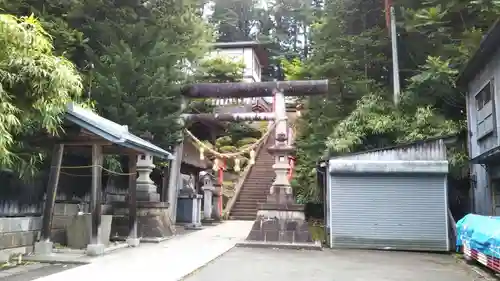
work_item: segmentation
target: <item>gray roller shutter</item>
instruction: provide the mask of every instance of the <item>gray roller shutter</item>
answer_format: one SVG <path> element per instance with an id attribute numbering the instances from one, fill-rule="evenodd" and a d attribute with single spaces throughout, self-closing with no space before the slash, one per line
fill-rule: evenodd
<path id="1" fill-rule="evenodd" d="M 330 175 L 331 184 L 329 192 L 330 198 L 330 226 L 332 247 L 345 248 L 389 249 L 410 250 L 448 251 L 448 246 L 446 202 L 446 179 L 445 175 L 434 174 L 430 175 L 411 175 L 399 176 L 391 174 L 379 175 L 347 174 L 345 175 Z"/>

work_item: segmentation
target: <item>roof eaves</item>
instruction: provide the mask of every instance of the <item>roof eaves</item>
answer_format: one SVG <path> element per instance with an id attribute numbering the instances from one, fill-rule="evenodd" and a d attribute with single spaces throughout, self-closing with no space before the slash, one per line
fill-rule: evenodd
<path id="1" fill-rule="evenodd" d="M 160 158 L 173 159 L 172 154 L 167 151 L 160 148 L 151 143 L 128 132 L 128 127 L 120 125 L 114 122 L 87 110 L 78 107 L 69 103 L 66 118 L 67 120 L 74 123 L 83 128 L 115 144 L 126 147 L 143 152 L 150 153 Z M 83 114 L 78 114 L 78 110 L 85 110 L 85 114 L 89 114 L 89 115 L 100 119 L 112 128 L 117 130 L 112 132 L 112 130 L 107 130 L 95 121 L 85 117 Z M 134 140 L 136 139 L 141 141 Z"/>
<path id="2" fill-rule="evenodd" d="M 477 51 L 473 55 L 459 74 L 456 83 L 462 86 L 467 84 L 470 80 L 474 79 L 475 75 L 483 68 L 487 61 L 489 57 L 493 55 L 500 47 L 500 19 L 497 20 L 484 36 Z"/>

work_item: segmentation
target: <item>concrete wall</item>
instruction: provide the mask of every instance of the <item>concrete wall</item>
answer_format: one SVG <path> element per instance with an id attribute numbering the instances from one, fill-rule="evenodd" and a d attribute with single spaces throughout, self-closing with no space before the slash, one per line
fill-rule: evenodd
<path id="1" fill-rule="evenodd" d="M 39 237 L 42 224 L 42 216 L 35 217 L 0 217 L 0 262 L 6 261 L 12 254 L 26 254 L 32 252 L 34 243 Z M 78 211 L 78 205 L 67 203 L 56 203 L 54 207 L 51 235 L 51 240 L 55 243 L 63 245 L 67 245 L 66 229 L 73 220 Z M 109 205 L 102 205 L 103 214 L 109 212 Z"/>
<path id="2" fill-rule="evenodd" d="M 494 127 L 494 131 L 498 132 L 500 114 L 499 110 L 494 110 L 500 108 L 500 96 L 499 92 L 500 86 L 500 52 L 497 52 L 483 70 L 476 75 L 475 79 L 469 82 L 467 98 L 467 114 L 469 134 L 469 157 L 473 158 L 488 150 L 500 145 L 500 140 L 495 133 L 484 138 L 484 130 L 481 124 L 484 123 Z M 486 170 L 480 165 L 471 165 L 471 174 L 476 180 L 471 189 L 472 205 L 476 213 L 486 215 L 491 215 L 493 210 L 492 206 L 491 189 Z M 478 110 L 476 107 L 475 97 L 482 88 L 490 82 L 493 84 L 492 102 L 484 107 L 484 109 Z M 489 114 L 493 120 L 490 122 L 485 113 L 482 112 L 486 110 L 490 112 Z"/>
<path id="3" fill-rule="evenodd" d="M 7 261 L 10 255 L 15 254 L 23 254 L 32 252 L 34 243 L 38 238 L 42 223 L 41 217 L 21 217 L 11 218 L 5 217 L 0 219 L 0 262 Z"/>

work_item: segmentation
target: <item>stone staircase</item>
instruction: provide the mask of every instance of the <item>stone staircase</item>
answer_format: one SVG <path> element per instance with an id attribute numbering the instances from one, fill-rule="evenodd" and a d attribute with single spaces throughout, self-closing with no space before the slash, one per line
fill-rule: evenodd
<path id="1" fill-rule="evenodd" d="M 268 138 L 266 142 L 256 157 L 255 163 L 251 169 L 245 181 L 242 186 L 237 199 L 229 215 L 229 219 L 240 220 L 255 220 L 257 212 L 257 203 L 266 203 L 267 196 L 275 175 L 272 166 L 274 164 L 274 160 L 267 150 L 267 148 L 274 144 L 275 140 L 274 131 Z"/>

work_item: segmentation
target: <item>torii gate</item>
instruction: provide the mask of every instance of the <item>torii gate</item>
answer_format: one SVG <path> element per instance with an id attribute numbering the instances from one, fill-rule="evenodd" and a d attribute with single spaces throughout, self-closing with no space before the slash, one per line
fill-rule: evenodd
<path id="1" fill-rule="evenodd" d="M 287 156 L 295 149 L 288 144 L 288 131 L 286 111 L 285 96 L 308 96 L 326 94 L 328 90 L 328 80 L 309 80 L 307 81 L 285 81 L 242 83 L 203 83 L 184 86 L 181 90 L 183 98 L 181 109 L 185 109 L 187 103 L 185 98 L 215 98 L 220 99 L 233 98 L 274 97 L 274 113 L 244 113 L 222 114 L 182 114 L 183 120 L 204 119 L 214 119 L 224 121 L 257 121 L 268 120 L 277 122 L 275 129 L 276 135 L 276 140 L 274 145 L 268 148 L 275 158 L 275 163 L 272 167 L 276 173 L 276 177 L 270 188 L 267 202 L 258 206 L 257 218 L 253 228 L 247 239 L 247 245 L 260 244 L 269 244 L 274 245 L 277 241 L 281 245 L 313 242 L 309 233 L 307 223 L 305 225 L 304 206 L 295 203 L 287 174 L 290 167 Z M 175 148 L 175 158 L 171 166 L 168 197 L 171 209 L 172 218 L 175 218 L 177 191 L 176 185 L 180 172 L 183 145 L 182 143 Z"/>

